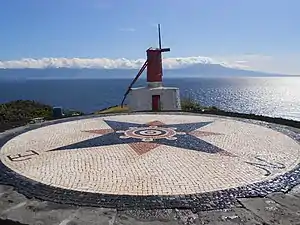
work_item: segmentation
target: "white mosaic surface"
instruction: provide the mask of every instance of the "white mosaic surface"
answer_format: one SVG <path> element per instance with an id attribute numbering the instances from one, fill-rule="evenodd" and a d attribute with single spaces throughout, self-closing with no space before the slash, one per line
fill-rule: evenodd
<path id="1" fill-rule="evenodd" d="M 39 182 L 53 186 L 80 191 L 111 194 L 148 195 L 169 195 L 199 193 L 236 187 L 268 179 L 291 170 L 300 162 L 300 145 L 286 135 L 264 127 L 232 120 L 190 115 L 121 115 L 115 116 L 93 118 L 47 126 L 24 133 L 12 139 L 1 148 L 0 159 L 7 167 L 24 176 Z M 105 146 L 48 152 L 48 150 L 96 137 L 102 135 L 85 132 L 83 130 L 111 129 L 102 119 L 109 120 L 142 124 L 157 120 L 167 124 L 173 124 L 214 121 L 210 124 L 199 129 L 201 131 L 219 133 L 223 135 L 204 136 L 200 138 L 236 156 L 234 157 L 218 154 L 213 154 L 169 146 L 161 145 L 143 154 L 139 155 L 127 144 Z M 285 165 L 284 169 L 276 168 L 270 169 L 271 175 L 265 177 L 265 171 L 245 162 L 263 163 L 254 158 L 259 157 L 272 164 L 281 163 Z M 29 154 L 32 150 L 40 154 L 27 157 L 26 161 L 11 161 L 7 156 L 14 157 Z"/>

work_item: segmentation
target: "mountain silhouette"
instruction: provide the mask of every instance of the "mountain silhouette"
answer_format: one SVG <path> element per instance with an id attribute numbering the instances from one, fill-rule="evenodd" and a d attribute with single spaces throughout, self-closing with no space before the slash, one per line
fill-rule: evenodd
<path id="1" fill-rule="evenodd" d="M 133 79 L 138 72 L 138 69 L 110 69 L 76 68 L 47 68 L 41 69 L 26 68 L 22 69 L 0 69 L 0 79 L 86 79 L 97 79 L 95 78 L 104 79 L 114 79 L 118 78 Z M 226 67 L 219 64 L 194 64 L 183 68 L 171 69 L 164 69 L 164 76 L 169 78 L 192 77 L 194 78 L 199 77 L 225 77 L 232 76 L 236 77 L 279 76 L 285 76 L 281 74 L 275 74 L 253 71 L 239 69 Z M 142 78 L 146 76 L 144 71 Z"/>

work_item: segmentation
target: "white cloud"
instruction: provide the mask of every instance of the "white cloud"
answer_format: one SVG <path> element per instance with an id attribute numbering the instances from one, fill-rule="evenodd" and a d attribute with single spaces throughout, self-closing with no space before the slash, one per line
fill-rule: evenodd
<path id="1" fill-rule="evenodd" d="M 115 59 L 101 58 L 44 58 L 38 59 L 26 58 L 20 60 L 0 61 L 0 68 L 59 68 L 63 67 L 70 68 L 104 68 L 109 69 L 120 68 L 124 69 L 137 68 L 141 67 L 145 60 L 146 59 L 141 59 L 131 60 L 124 58 Z M 186 66 L 199 63 L 206 64 L 221 64 L 225 66 L 230 66 L 225 63 L 219 62 L 210 58 L 206 57 L 196 56 L 198 57 L 173 58 L 166 58 L 163 60 L 164 68 L 172 69 Z"/>
<path id="2" fill-rule="evenodd" d="M 29 58 L 25 59 L 8 61 L 0 61 L 0 68 L 60 68 L 64 67 L 69 68 L 104 68 L 108 69 L 119 68 L 134 68 L 138 67 L 143 63 L 143 59 L 134 60 L 130 60 L 123 58 L 118 59 L 98 58 L 46 58 L 36 59 Z"/>
<path id="3" fill-rule="evenodd" d="M 119 31 L 126 32 L 134 32 L 137 30 L 134 28 L 120 28 Z"/>
<path id="4" fill-rule="evenodd" d="M 208 57 L 200 56 L 188 57 L 166 58 L 163 59 L 164 68 L 169 69 L 181 68 L 187 66 L 195 64 L 219 64 L 226 67 L 267 72 L 286 74 L 300 74 L 300 66 L 296 59 L 300 57 L 293 56 L 295 57 L 275 57 L 260 55 L 253 55 L 232 56 L 216 56 Z M 64 67 L 67 68 L 101 68 L 112 69 L 117 68 L 124 69 L 128 69 L 132 68 L 137 69 L 141 67 L 145 60 L 146 59 L 137 59 L 133 60 L 124 58 L 115 59 L 103 58 L 42 58 L 40 59 L 26 58 L 20 60 L 0 61 L 0 68 L 60 68 Z"/>

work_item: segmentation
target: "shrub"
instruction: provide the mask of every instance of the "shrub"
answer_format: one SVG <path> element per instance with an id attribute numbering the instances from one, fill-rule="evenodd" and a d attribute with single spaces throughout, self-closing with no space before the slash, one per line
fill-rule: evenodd
<path id="1" fill-rule="evenodd" d="M 199 111 L 204 108 L 196 101 L 193 98 L 189 97 L 185 97 L 181 99 L 181 107 L 183 111 Z"/>

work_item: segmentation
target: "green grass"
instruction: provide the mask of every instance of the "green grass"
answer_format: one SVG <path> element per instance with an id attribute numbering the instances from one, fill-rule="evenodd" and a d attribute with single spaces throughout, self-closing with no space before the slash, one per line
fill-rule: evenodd
<path id="1" fill-rule="evenodd" d="M 123 107 L 119 106 L 115 106 L 99 111 L 98 111 L 94 114 L 100 114 L 115 113 L 126 113 L 130 111 L 128 107 L 129 106 L 124 105 Z"/>
<path id="2" fill-rule="evenodd" d="M 181 98 L 181 105 L 182 111 L 191 112 L 197 112 L 214 111 L 219 111 L 219 109 L 213 106 L 209 107 L 202 106 L 202 105 L 192 98 L 191 97 Z"/>

